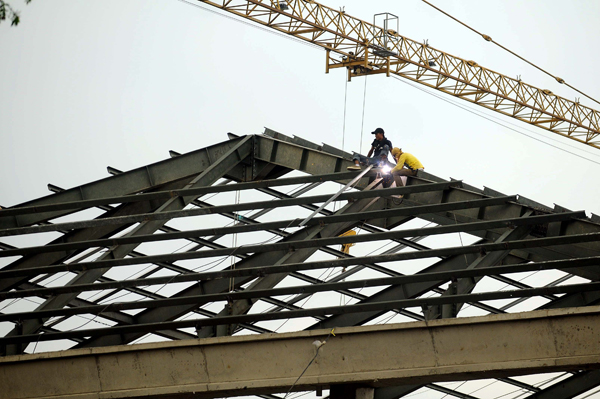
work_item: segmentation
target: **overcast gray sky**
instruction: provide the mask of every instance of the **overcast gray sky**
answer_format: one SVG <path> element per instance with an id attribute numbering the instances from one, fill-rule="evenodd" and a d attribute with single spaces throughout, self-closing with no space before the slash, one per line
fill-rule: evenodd
<path id="1" fill-rule="evenodd" d="M 243 134 L 261 133 L 265 125 L 281 132 L 342 147 L 345 77 L 340 69 L 324 74 L 325 52 L 174 0 L 34 1 L 26 7 L 22 0 L 11 0 L 12 6 L 21 10 L 22 22 L 18 27 L 0 25 L 0 136 L 2 140 L 0 161 L 1 205 L 10 206 L 48 194 L 47 182 L 67 188 L 105 177 L 107 165 L 126 170 L 166 158 L 170 149 L 186 153 L 226 139 L 226 131 Z M 453 177 L 479 187 L 485 185 L 508 194 L 520 194 L 551 206 L 555 202 L 565 207 L 599 213 L 597 175 L 600 171 L 600 151 L 506 117 L 500 122 L 531 136 L 595 161 L 591 162 L 562 151 L 491 122 L 394 79 L 378 75 L 367 78 L 362 149 L 366 153 L 374 127 L 383 127 L 393 143 L 418 156 L 429 172 L 444 178 Z M 600 99 L 597 50 L 600 46 L 600 2 L 594 1 L 437 1 L 440 7 L 585 92 Z M 324 3 L 371 22 L 373 14 L 387 11 L 400 16 L 400 34 L 418 41 L 428 39 L 430 45 L 512 77 L 520 75 L 525 82 L 573 100 L 578 94 L 492 45 L 420 1 L 379 1 L 337 0 Z M 348 83 L 345 150 L 360 150 L 364 77 Z M 582 97 L 581 102 L 595 109 L 600 106 Z M 482 110 L 465 102 L 468 109 Z"/>

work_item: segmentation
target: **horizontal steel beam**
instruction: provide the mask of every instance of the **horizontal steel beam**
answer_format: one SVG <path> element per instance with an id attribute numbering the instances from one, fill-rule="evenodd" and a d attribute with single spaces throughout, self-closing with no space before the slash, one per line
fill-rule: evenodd
<path id="1" fill-rule="evenodd" d="M 544 223 L 552 221 L 568 220 L 582 213 L 573 212 L 518 218 L 444 226 L 358 235 L 352 236 L 315 239 L 303 241 L 291 241 L 268 244 L 239 246 L 240 247 L 156 255 L 137 258 L 130 258 L 68 264 L 50 265 L 31 268 L 4 271 L 0 270 L 0 279 L 21 276 L 30 276 L 45 273 L 55 273 L 63 271 L 75 271 L 158 262 L 197 259 L 220 256 L 233 256 L 242 254 L 261 253 L 282 250 L 294 251 L 300 249 L 343 244 L 374 241 L 428 235 L 502 228 L 510 228 L 517 226 Z M 396 257 L 394 260 L 403 260 L 430 257 L 447 256 L 489 250 L 519 249 L 543 246 L 563 245 L 576 243 L 600 241 L 600 232 L 584 234 L 514 241 L 497 244 L 485 244 L 429 250 L 390 255 Z M 372 259 L 366 262 L 373 263 Z"/>
<path id="2" fill-rule="evenodd" d="M 115 335 L 122 335 L 134 333 L 148 333 L 165 329 L 196 328 L 212 326 L 286 319 L 379 311 L 390 311 L 398 309 L 460 303 L 476 302 L 554 294 L 567 294 L 587 292 L 600 290 L 600 281 L 591 283 L 577 284 L 560 286 L 501 291 L 422 298 L 363 303 L 353 305 L 324 307 L 307 309 L 292 310 L 281 312 L 250 314 L 227 316 L 219 316 L 207 319 L 190 319 L 174 321 L 167 321 L 129 325 L 118 325 L 106 328 L 74 330 L 54 333 L 17 335 L 0 338 L 0 345 L 24 344 L 32 342 Z"/>
<path id="3" fill-rule="evenodd" d="M 124 302 L 68 308 L 0 314 L 0 322 L 63 316 L 69 316 L 79 314 L 97 314 L 106 312 L 174 306 L 189 304 L 261 298 L 300 294 L 312 294 L 320 292 L 335 291 L 372 287 L 401 285 L 422 282 L 437 282 L 441 284 L 452 279 L 478 277 L 499 274 L 505 274 L 547 270 L 554 270 L 558 268 L 597 266 L 600 262 L 600 257 L 578 259 L 507 265 L 448 271 L 426 273 L 350 281 L 323 283 L 308 285 L 256 290 L 248 290 L 170 298 Z M 129 281 L 131 280 L 107 283 L 85 284 L 85 290 L 92 291 L 110 288 L 122 288 L 134 286 L 130 282 L 136 282 L 135 286 L 147 286 L 149 281 L 154 280 L 153 284 L 165 284 L 186 281 L 207 281 L 203 278 L 206 273 L 194 273 L 171 277 L 161 277 Z M 82 292 L 81 287 L 71 286 L 10 292 L 0 295 L 0 299 L 9 299 L 29 296 L 56 295 L 68 292 Z M 260 276 L 266 275 L 265 268 L 254 268 L 260 270 Z"/>
<path id="4" fill-rule="evenodd" d="M 212 207 L 155 213 L 147 213 L 129 216 L 101 218 L 92 220 L 58 223 L 54 224 L 4 229 L 0 229 L 0 236 L 9 236 L 39 233 L 53 231 L 76 229 L 118 224 L 126 224 L 159 220 L 168 220 L 176 218 L 213 214 L 227 212 L 236 212 L 263 208 L 268 209 L 315 203 L 327 201 L 332 195 L 319 195 L 315 196 L 265 201 L 253 202 L 238 204 L 216 206 Z M 451 182 L 433 183 L 393 188 L 384 188 L 372 190 L 355 191 L 342 194 L 338 197 L 339 201 L 364 199 L 396 195 L 403 195 L 443 190 L 453 187 L 459 187 L 463 184 L 460 180 Z"/>
<path id="5" fill-rule="evenodd" d="M 105 247 L 117 245 L 164 241 L 178 239 L 187 239 L 213 235 L 220 235 L 277 229 L 298 227 L 302 221 L 298 219 L 262 223 L 253 221 L 248 224 L 243 224 L 225 227 L 190 230 L 161 234 L 151 234 L 134 236 L 91 240 L 47 245 L 32 247 L 17 248 L 13 247 L 0 252 L 0 257 L 7 257 L 79 249 L 85 249 L 95 247 Z M 501 197 L 430 205 L 416 206 L 401 208 L 362 212 L 313 218 L 305 224 L 309 226 L 351 221 L 358 221 L 400 216 L 414 216 L 427 213 L 442 212 L 499 205 L 516 200 L 516 196 Z M 241 216 L 243 222 L 245 217 Z"/>
<path id="6" fill-rule="evenodd" d="M 176 197 L 193 196 L 198 196 L 213 193 L 218 193 L 289 185 L 331 181 L 342 181 L 351 179 L 357 177 L 357 172 L 342 172 L 335 173 L 266 180 L 239 183 L 228 185 L 220 185 L 185 189 L 162 191 L 121 196 L 109 197 L 52 204 L 43 205 L 6 208 L 0 209 L 0 219 L 9 216 L 64 210 L 83 209 L 103 205 L 155 200 L 163 199 L 165 200 Z M 365 175 L 365 177 L 375 176 L 377 172 L 370 172 Z"/>
<path id="7" fill-rule="evenodd" d="M 0 399 L 24 399 L 68 397 L 74 399 L 94 397 L 135 398 L 162 396 L 176 399 L 193 397 L 205 399 L 229 396 L 270 394 L 288 391 L 293 384 L 295 390 L 302 391 L 353 383 L 373 387 L 490 378 L 600 367 L 600 307 L 577 308 L 374 326 L 351 327 L 280 334 L 266 334 L 96 348 L 0 358 Z M 314 357 L 316 363 L 306 368 Z M 36 383 L 32 383 L 31 376 L 36 376 Z"/>

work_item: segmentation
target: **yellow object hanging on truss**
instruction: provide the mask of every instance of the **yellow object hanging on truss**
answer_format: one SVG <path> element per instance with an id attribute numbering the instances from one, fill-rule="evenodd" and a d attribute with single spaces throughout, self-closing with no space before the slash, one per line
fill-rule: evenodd
<path id="1" fill-rule="evenodd" d="M 350 247 L 354 246 L 356 244 L 354 243 L 349 243 L 345 244 L 342 244 L 341 247 L 341 251 L 346 254 L 349 254 Z M 356 231 L 352 230 L 349 230 L 339 235 L 339 237 L 343 237 L 354 236 L 357 234 Z"/>
<path id="2" fill-rule="evenodd" d="M 281 32 L 323 47 L 327 51 L 326 72 L 334 68 L 347 68 L 348 78 L 373 74 L 397 75 L 489 109 L 564 136 L 600 150 L 600 112 L 556 95 L 548 90 L 543 90 L 485 68 L 471 60 L 465 60 L 402 36 L 388 26 L 389 17 L 382 28 L 311 0 L 198 0 L 205 3 Z M 330 56 L 332 51 L 342 56 L 340 60 Z"/>

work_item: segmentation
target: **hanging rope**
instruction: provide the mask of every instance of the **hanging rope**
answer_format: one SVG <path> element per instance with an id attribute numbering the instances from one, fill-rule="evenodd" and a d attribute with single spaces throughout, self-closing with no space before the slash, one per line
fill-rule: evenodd
<path id="1" fill-rule="evenodd" d="M 347 98 L 347 87 L 348 81 L 345 75 L 344 74 L 345 84 L 344 104 L 343 121 L 343 126 L 342 145 L 342 151 L 344 150 L 345 140 L 345 136 L 346 118 Z"/>
<path id="2" fill-rule="evenodd" d="M 513 55 L 532 66 L 555 79 L 555 80 L 561 84 L 564 84 L 568 87 L 574 90 L 580 94 L 597 103 L 600 104 L 600 102 L 572 86 L 568 84 L 561 78 L 552 74 L 517 54 L 505 47 L 494 41 L 490 36 L 483 34 L 471 27 L 454 17 L 437 7 L 430 3 L 426 0 L 421 0 L 430 6 L 474 32 L 483 37 L 486 41 L 494 43 L 494 44 Z"/>
<path id="3" fill-rule="evenodd" d="M 360 153 L 363 154 L 362 148 L 363 142 L 364 121 L 365 109 L 366 98 L 367 80 L 368 75 L 365 75 L 365 81 L 363 97 L 362 119 L 361 126 L 360 148 Z"/>
<path id="4" fill-rule="evenodd" d="M 235 288 L 235 280 L 233 276 L 231 276 L 229 282 L 229 292 L 233 292 Z M 232 234 L 232 248 L 236 248 L 237 246 L 237 233 Z M 240 192 L 239 190 L 235 192 L 235 203 L 237 206 L 240 202 Z M 231 269 L 235 271 L 236 261 L 235 256 L 231 256 Z M 233 223 L 234 226 L 239 223 L 239 217 L 236 213 L 235 215 L 236 217 Z"/>
<path id="5" fill-rule="evenodd" d="M 287 398 L 294 387 L 315 360 L 317 357 L 321 348 L 326 344 L 328 340 L 332 335 L 335 336 L 334 329 L 332 329 L 327 336 L 323 341 L 315 340 L 312 344 L 316 346 L 316 351 L 314 356 L 310 361 L 303 371 L 300 375 L 292 385 L 284 397 L 284 399 L 286 399 Z"/>

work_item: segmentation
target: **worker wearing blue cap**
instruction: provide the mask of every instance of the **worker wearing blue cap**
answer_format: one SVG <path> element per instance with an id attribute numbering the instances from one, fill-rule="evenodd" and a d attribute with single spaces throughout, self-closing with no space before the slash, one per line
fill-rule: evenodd
<path id="1" fill-rule="evenodd" d="M 360 164 L 372 164 L 378 166 L 382 164 L 388 160 L 388 155 L 392 147 L 393 147 L 391 141 L 385 138 L 385 132 L 381 127 L 372 132 L 375 136 L 372 146 L 366 157 L 355 152 L 352 160 L 354 161 L 354 165 L 347 167 L 348 170 L 360 170 Z"/>

